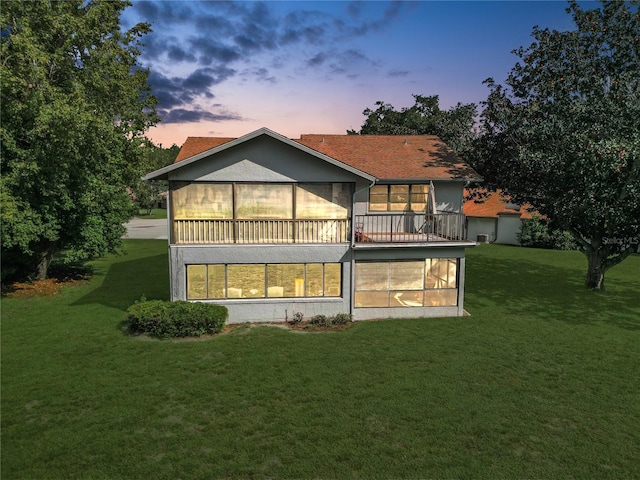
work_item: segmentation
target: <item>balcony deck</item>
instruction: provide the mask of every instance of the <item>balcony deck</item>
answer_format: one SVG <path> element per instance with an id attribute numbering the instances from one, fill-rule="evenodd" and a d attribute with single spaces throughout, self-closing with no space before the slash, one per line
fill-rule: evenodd
<path id="1" fill-rule="evenodd" d="M 436 214 L 408 213 L 403 212 L 398 214 L 379 214 L 357 215 L 355 219 L 355 228 L 354 243 L 361 246 L 372 243 L 377 244 L 383 243 L 392 244 L 420 244 L 466 242 L 465 221 L 464 213 L 440 213 Z"/>
<path id="2" fill-rule="evenodd" d="M 372 214 L 355 216 L 355 228 L 352 236 L 350 219 L 286 220 L 265 219 L 255 220 L 219 219 L 180 219 L 172 221 L 172 243 L 179 244 L 323 244 L 348 243 L 353 239 L 354 246 L 363 247 L 384 244 L 400 245 L 421 244 L 438 244 L 466 242 L 465 231 L 465 215 L 458 213 L 425 214 L 421 213 L 404 212 L 395 214 Z"/>

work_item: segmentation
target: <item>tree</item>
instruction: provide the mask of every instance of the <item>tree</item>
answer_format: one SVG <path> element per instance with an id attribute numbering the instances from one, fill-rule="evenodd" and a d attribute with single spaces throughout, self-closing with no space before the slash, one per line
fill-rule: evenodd
<path id="1" fill-rule="evenodd" d="M 147 214 L 163 200 L 163 194 L 168 190 L 167 181 L 155 180 L 145 181 L 140 178 L 132 188 L 136 204 L 139 209 L 147 210 Z M 179 153 L 180 147 L 175 144 L 168 148 L 163 148 L 161 144 L 157 146 L 151 142 L 148 142 L 143 151 L 143 158 L 141 166 L 145 173 L 151 172 L 166 166 L 172 164 Z"/>
<path id="2" fill-rule="evenodd" d="M 156 121 L 154 98 L 147 83 L 148 71 L 139 68 L 140 38 L 150 30 L 147 24 L 138 24 L 123 33 L 120 28 L 120 14 L 129 4 L 124 1 L 97 2 L 92 0 L 32 1 L 4 2 L 0 16 L 1 90 L 1 162 L 2 278 L 19 277 L 44 278 L 54 254 L 61 251 L 71 260 L 84 260 L 117 250 L 124 230 L 123 224 L 130 216 L 131 208 L 126 189 L 140 174 L 137 165 L 141 155 L 144 131 Z"/>
<path id="3" fill-rule="evenodd" d="M 490 91 L 482 116 L 483 133 L 477 145 L 485 160 L 475 166 L 485 178 L 502 188 L 516 203 L 527 204 L 551 220 L 553 227 L 570 231 L 588 261 L 586 284 L 589 289 L 598 290 L 604 287 L 605 272 L 635 251 L 640 243 L 640 74 L 640 25 L 639 2 L 603 2 L 599 8 L 584 11 L 574 0 L 566 8 L 575 23 L 575 30 L 563 32 L 533 27 L 533 44 L 513 51 L 519 58 L 503 86 L 488 78 Z"/>
<path id="4" fill-rule="evenodd" d="M 367 117 L 359 132 L 352 130 L 348 131 L 349 134 L 373 135 L 436 135 L 455 151 L 460 154 L 464 152 L 469 148 L 474 137 L 474 127 L 477 110 L 475 104 L 458 104 L 447 111 L 439 109 L 439 97 L 435 95 L 431 96 L 413 95 L 415 103 L 412 107 L 395 110 L 393 106 L 380 101 L 376 102 L 377 109 L 373 110 L 368 108 L 362 112 Z"/>

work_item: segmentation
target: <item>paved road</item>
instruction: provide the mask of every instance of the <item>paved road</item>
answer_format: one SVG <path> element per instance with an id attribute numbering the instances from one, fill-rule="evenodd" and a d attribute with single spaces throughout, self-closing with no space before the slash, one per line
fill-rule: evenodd
<path id="1" fill-rule="evenodd" d="M 139 219 L 135 218 L 125 224 L 127 232 L 123 238 L 138 239 L 168 239 L 168 224 L 166 219 L 152 220 Z"/>

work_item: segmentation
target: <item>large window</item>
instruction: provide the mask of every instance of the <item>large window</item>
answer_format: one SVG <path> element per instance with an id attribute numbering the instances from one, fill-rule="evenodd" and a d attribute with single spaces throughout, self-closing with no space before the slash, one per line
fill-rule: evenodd
<path id="1" fill-rule="evenodd" d="M 423 212 L 426 207 L 429 186 L 418 184 L 416 185 L 374 185 L 369 191 L 369 210 L 382 212 L 387 211 L 406 211 Z"/>
<path id="2" fill-rule="evenodd" d="M 351 203 L 351 189 L 348 184 L 334 183 L 326 184 L 296 184 L 296 218 L 301 219 L 345 219 L 349 218 L 349 207 Z"/>
<path id="3" fill-rule="evenodd" d="M 306 183 L 299 184 L 261 183 L 237 183 L 171 182 L 171 202 L 173 210 L 173 219 L 305 219 L 348 219 L 350 215 L 351 195 L 351 185 L 343 183 Z"/>
<path id="4" fill-rule="evenodd" d="M 288 184 L 237 184 L 235 187 L 235 218 L 240 219 L 293 219 L 293 194 L 292 185 Z"/>
<path id="5" fill-rule="evenodd" d="M 228 219 L 233 218 L 233 204 L 232 185 L 221 183 L 200 183 L 172 182 L 171 189 L 171 202 L 173 213 L 173 218 L 177 220 L 184 219 Z"/>
<path id="6" fill-rule="evenodd" d="M 355 307 L 411 307 L 434 306 L 457 306 L 457 258 L 444 258 L 442 259 L 433 259 L 405 261 L 355 262 Z"/>
<path id="7" fill-rule="evenodd" d="M 300 263 L 298 264 L 221 264 L 187 265 L 187 298 L 191 300 L 208 299 L 262 298 L 330 297 L 339 297 L 341 292 L 341 263 Z"/>

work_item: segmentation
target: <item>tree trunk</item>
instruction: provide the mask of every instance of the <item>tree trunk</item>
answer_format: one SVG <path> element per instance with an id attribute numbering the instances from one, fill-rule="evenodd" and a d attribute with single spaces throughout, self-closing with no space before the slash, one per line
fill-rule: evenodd
<path id="1" fill-rule="evenodd" d="M 599 291 L 604 289 L 605 258 L 600 251 L 590 249 L 585 252 L 588 262 L 588 267 L 586 281 L 586 287 L 591 290 Z"/>
<path id="2" fill-rule="evenodd" d="M 53 257 L 57 250 L 56 246 L 53 244 L 49 244 L 39 255 L 39 259 L 35 274 L 35 280 L 41 281 L 46 279 L 47 277 L 49 267 L 52 261 Z"/>

